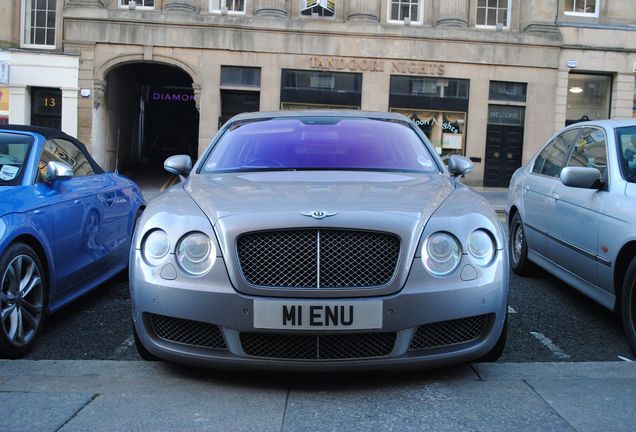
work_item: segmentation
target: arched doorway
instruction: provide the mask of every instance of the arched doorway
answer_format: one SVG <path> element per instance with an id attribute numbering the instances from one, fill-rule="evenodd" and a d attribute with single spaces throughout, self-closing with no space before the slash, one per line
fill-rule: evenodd
<path id="1" fill-rule="evenodd" d="M 140 175 L 146 180 L 161 182 L 166 174 L 163 170 L 163 161 L 169 156 L 175 154 L 188 154 L 195 160 L 197 156 L 199 116 L 194 95 L 192 78 L 179 67 L 153 62 L 135 62 L 118 66 L 108 72 L 105 78 L 105 105 L 104 122 L 106 139 L 109 143 L 105 159 L 110 166 L 138 180 Z"/>

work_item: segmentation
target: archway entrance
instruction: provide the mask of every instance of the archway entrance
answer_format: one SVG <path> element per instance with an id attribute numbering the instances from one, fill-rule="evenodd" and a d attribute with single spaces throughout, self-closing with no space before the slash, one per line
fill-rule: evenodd
<path id="1" fill-rule="evenodd" d="M 106 103 L 105 124 L 107 139 L 110 143 L 106 157 L 109 165 L 139 181 L 160 182 L 165 179 L 162 162 L 169 156 L 175 154 L 189 154 L 194 160 L 197 156 L 199 121 L 199 115 L 194 97 L 191 77 L 180 68 L 158 63 L 139 62 L 118 66 L 106 75 Z"/>

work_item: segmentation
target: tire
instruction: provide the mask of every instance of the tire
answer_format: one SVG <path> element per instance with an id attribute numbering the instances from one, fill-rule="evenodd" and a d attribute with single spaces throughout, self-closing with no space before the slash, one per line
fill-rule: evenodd
<path id="1" fill-rule="evenodd" d="M 527 258 L 527 245 L 525 233 L 522 220 L 519 213 L 515 213 L 511 221 L 509 229 L 509 240 L 508 244 L 510 267 L 517 275 L 526 275 L 530 272 L 531 264 Z"/>
<path id="2" fill-rule="evenodd" d="M 508 329 L 508 320 L 507 307 L 506 310 L 506 316 L 502 330 L 502 331 L 494 347 L 487 353 L 475 361 L 478 362 L 485 363 L 489 363 L 496 362 L 500 358 L 505 348 L 507 339 Z"/>
<path id="3" fill-rule="evenodd" d="M 160 361 L 161 359 L 148 351 L 142 343 L 136 331 L 134 324 L 133 325 L 133 334 L 136 348 L 141 358 L 146 361 Z"/>
<path id="4" fill-rule="evenodd" d="M 636 257 L 632 259 L 632 260 L 627 270 L 623 283 L 621 303 L 621 319 L 629 347 L 634 355 L 636 355 Z"/>
<path id="5" fill-rule="evenodd" d="M 4 358 L 16 359 L 24 356 L 30 352 L 42 329 L 48 305 L 48 292 L 46 275 L 38 254 L 29 246 L 23 243 L 14 243 L 8 247 L 0 259 L 0 356 Z"/>

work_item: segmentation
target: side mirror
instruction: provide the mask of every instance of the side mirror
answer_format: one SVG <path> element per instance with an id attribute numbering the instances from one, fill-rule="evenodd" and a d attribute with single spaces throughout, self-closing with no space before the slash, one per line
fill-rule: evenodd
<path id="1" fill-rule="evenodd" d="M 62 162 L 56 161 L 50 161 L 47 165 L 43 178 L 46 183 L 52 183 L 56 180 L 61 180 L 71 178 L 73 177 L 73 172 L 72 168 L 68 165 Z"/>
<path id="2" fill-rule="evenodd" d="M 467 158 L 463 156 L 457 155 L 453 155 L 449 157 L 448 164 L 448 170 L 452 177 L 457 177 L 462 176 L 474 170 L 474 164 Z"/>
<path id="3" fill-rule="evenodd" d="M 166 159 L 164 163 L 164 169 L 168 172 L 175 175 L 179 175 L 182 180 L 189 175 L 192 168 L 192 161 L 189 155 L 175 155 Z"/>
<path id="4" fill-rule="evenodd" d="M 566 186 L 578 188 L 593 189 L 600 189 L 603 185 L 601 178 L 601 173 L 597 168 L 589 167 L 567 167 L 562 169 L 560 176 L 561 182 Z"/>

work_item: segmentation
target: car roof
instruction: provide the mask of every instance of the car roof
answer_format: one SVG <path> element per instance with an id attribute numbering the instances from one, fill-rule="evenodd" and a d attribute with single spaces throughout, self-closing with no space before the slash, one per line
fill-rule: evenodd
<path id="1" fill-rule="evenodd" d="M 409 119 L 400 113 L 364 111 L 356 110 L 329 110 L 314 109 L 310 110 L 295 110 L 273 111 L 269 111 L 246 113 L 239 114 L 229 119 L 232 121 L 239 121 L 256 119 L 279 118 L 306 117 L 338 117 L 361 118 L 367 118 L 387 120 L 407 120 Z"/>
<path id="2" fill-rule="evenodd" d="M 70 139 L 75 141 L 75 139 L 61 130 L 52 128 L 37 126 L 26 125 L 10 124 L 0 125 L 0 130 L 15 131 L 20 131 L 32 133 L 36 133 L 43 136 L 45 139 L 60 138 Z"/>
<path id="3" fill-rule="evenodd" d="M 617 118 L 615 119 L 596 120 L 588 121 L 584 121 L 571 124 L 569 127 L 577 127 L 589 125 L 590 126 L 599 126 L 607 128 L 614 128 L 621 127 L 636 126 L 636 118 L 623 118 L 621 119 Z"/>

